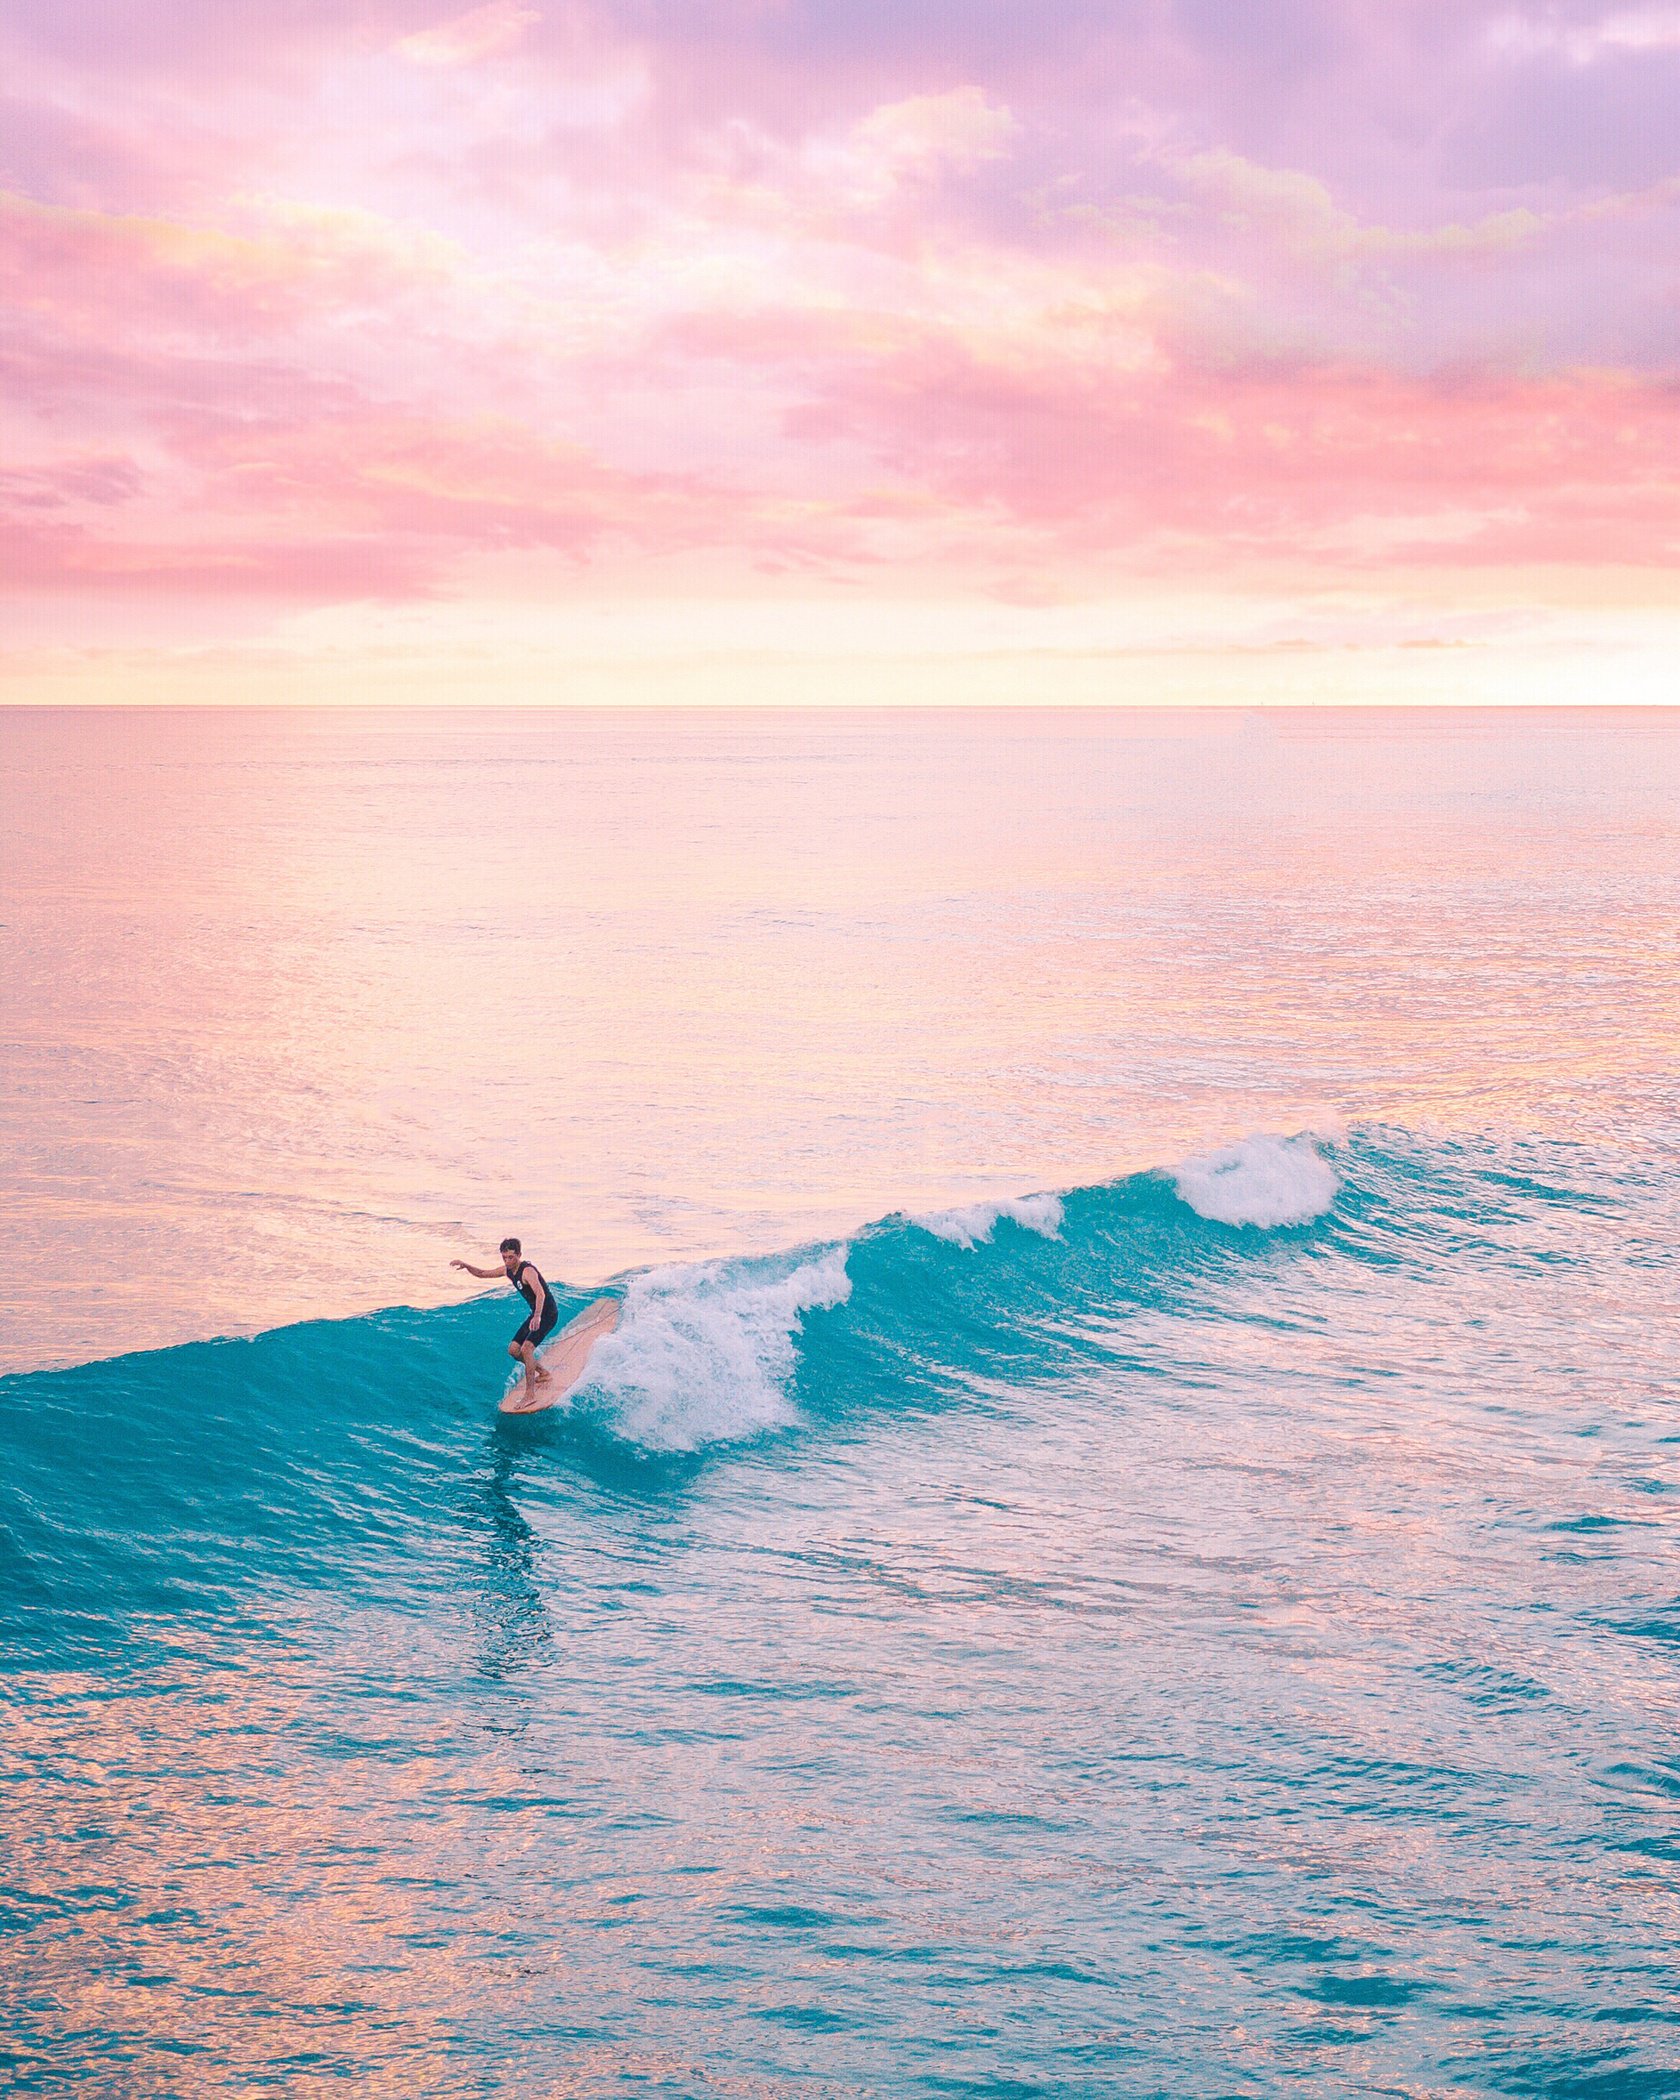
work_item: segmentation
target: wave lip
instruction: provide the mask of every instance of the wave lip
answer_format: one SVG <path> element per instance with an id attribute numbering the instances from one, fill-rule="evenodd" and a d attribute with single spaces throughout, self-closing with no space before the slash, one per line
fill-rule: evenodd
<path id="1" fill-rule="evenodd" d="M 1062 1199 L 1055 1194 L 1038 1194 L 1009 1199 L 984 1199 L 944 1211 L 914 1215 L 909 1222 L 948 1242 L 967 1248 L 990 1241 L 997 1224 L 1006 1219 L 1049 1239 L 1059 1237 L 1064 1215 Z"/>
<path id="2" fill-rule="evenodd" d="M 1329 1210 L 1341 1188 L 1340 1176 L 1309 1133 L 1288 1137 L 1256 1134 L 1210 1153 L 1187 1158 L 1169 1172 L 1178 1197 L 1205 1219 L 1229 1225 L 1271 1228 L 1305 1223 Z"/>
<path id="3" fill-rule="evenodd" d="M 851 1294 L 845 1242 L 815 1251 L 806 1248 L 785 1256 L 671 1265 L 631 1278 L 619 1327 L 596 1346 L 577 1396 L 584 1409 L 617 1436 L 651 1450 L 677 1453 L 787 1427 L 800 1419 L 789 1390 L 797 1363 L 797 1338 L 804 1313 L 840 1306 Z"/>

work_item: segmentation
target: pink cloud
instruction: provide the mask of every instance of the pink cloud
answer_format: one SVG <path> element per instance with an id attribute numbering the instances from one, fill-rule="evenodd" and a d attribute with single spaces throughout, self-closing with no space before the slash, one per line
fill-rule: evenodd
<path id="1" fill-rule="evenodd" d="M 650 550 L 691 543 L 716 527 L 718 499 L 688 478 L 617 471 L 576 446 L 548 440 L 526 427 L 489 418 L 453 425 L 366 410 L 355 416 L 291 427 L 220 427 L 185 447 L 191 460 L 205 471 L 212 502 L 275 523 L 300 517 L 332 529 L 385 534 L 453 549 L 544 547 L 581 557 L 617 533 Z"/>
<path id="2" fill-rule="evenodd" d="M 126 502 L 139 493 L 144 479 L 133 459 L 118 455 L 84 455 L 65 458 L 34 467 L 16 466 L 0 469 L 0 511 L 46 511 L 84 504 L 105 506 Z"/>
<path id="3" fill-rule="evenodd" d="M 784 499 L 691 476 L 630 473 L 517 425 L 486 418 L 453 426 L 363 410 L 351 416 L 299 423 L 216 421 L 178 428 L 178 462 L 197 477 L 193 501 L 152 507 L 120 534 L 90 517 L 88 507 L 129 500 L 144 480 L 130 460 L 60 462 L 0 478 L 0 589 L 203 593 L 316 602 L 433 594 L 465 556 L 537 550 L 578 565 L 612 555 L 656 556 L 728 547 L 757 565 L 854 564 L 868 553 L 845 506 L 790 506 Z M 75 518 L 42 515 L 73 504 Z"/>
<path id="4" fill-rule="evenodd" d="M 324 309 L 365 309 L 446 274 L 445 245 L 435 240 L 404 242 L 365 213 L 241 207 L 251 230 L 232 231 L 153 217 L 121 216 L 37 204 L 28 198 L 0 193 L 0 299 L 16 313 L 47 314 L 62 328 L 102 330 L 116 322 L 129 337 L 142 328 L 163 328 L 179 336 L 231 331 L 245 339 Z"/>
<path id="5" fill-rule="evenodd" d="M 540 12 L 520 5 L 518 0 L 490 0 L 485 4 L 437 26 L 403 37 L 394 48 L 407 60 L 420 66 L 447 67 L 474 63 L 512 48 L 541 17 Z"/>
<path id="6" fill-rule="evenodd" d="M 1680 443 L 1680 389 L 1598 371 L 1533 378 L 1491 371 L 1412 376 L 1352 365 L 1199 363 L 1158 359 L 1128 371 L 1086 356 L 987 357 L 951 334 L 931 330 L 863 350 L 852 317 L 769 313 L 734 323 L 688 324 L 683 337 L 693 351 L 736 357 L 746 371 L 785 361 L 797 369 L 806 396 L 787 418 L 796 441 L 862 447 L 890 474 L 975 517 L 994 516 L 1039 537 L 1042 561 L 1068 549 L 1159 556 L 1170 546 L 1196 566 L 1244 551 L 1315 558 L 1327 571 L 1380 561 L 1607 560 L 1645 566 L 1670 561 L 1680 549 L 1680 492 L 1669 466 Z"/>
<path id="7" fill-rule="evenodd" d="M 24 520 L 0 510 L 0 587 L 12 595 L 46 593 L 80 597 L 147 596 L 268 599 L 286 604 L 419 596 L 435 587 L 440 564 L 411 547 L 375 538 L 296 542 L 199 538 L 173 543 L 97 535 L 80 526 Z"/>
<path id="8" fill-rule="evenodd" d="M 258 593 L 305 601 L 463 587 L 499 556 L 574 565 L 707 554 L 747 586 L 776 565 L 1012 580 L 1015 595 L 1044 603 L 1121 571 L 1286 559 L 1325 578 L 1437 563 L 1654 563 L 1674 549 L 1676 190 L 1668 130 L 1650 111 L 1680 86 L 1666 7 L 1300 0 L 1259 9 L 1069 0 L 1051 38 L 1026 2 L 667 0 L 655 5 L 306 1 L 239 21 L 204 0 L 149 11 L 106 0 L 67 10 L 28 0 L 0 31 L 10 99 L 0 212 L 2 515 L 13 587 Z"/>

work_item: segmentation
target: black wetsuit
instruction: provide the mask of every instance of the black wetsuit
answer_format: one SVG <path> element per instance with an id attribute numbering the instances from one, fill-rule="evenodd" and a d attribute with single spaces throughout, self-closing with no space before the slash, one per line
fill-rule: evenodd
<path id="1" fill-rule="evenodd" d="M 516 1346 L 529 1342 L 539 1345 L 558 1325 L 558 1309 L 551 1290 L 540 1273 L 531 1262 L 522 1260 L 510 1279 L 526 1299 L 531 1311 L 514 1336 L 513 1341 Z"/>

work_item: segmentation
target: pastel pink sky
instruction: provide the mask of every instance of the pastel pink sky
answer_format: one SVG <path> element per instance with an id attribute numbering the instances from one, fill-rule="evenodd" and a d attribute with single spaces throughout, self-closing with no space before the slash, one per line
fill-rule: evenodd
<path id="1" fill-rule="evenodd" d="M 0 1 L 1 690 L 15 698 L 326 697 L 867 697 L 861 662 L 891 663 L 890 697 L 1128 697 L 1091 666 L 1159 665 L 1227 658 L 1219 697 L 1332 697 L 1340 669 L 1297 677 L 1280 663 L 1447 643 L 1454 654 L 1393 669 L 1399 696 L 1666 699 L 1680 511 L 1680 5 L 1403 0 L 501 0 L 464 10 L 418 0 Z M 993 667 L 966 689 L 950 664 Z"/>

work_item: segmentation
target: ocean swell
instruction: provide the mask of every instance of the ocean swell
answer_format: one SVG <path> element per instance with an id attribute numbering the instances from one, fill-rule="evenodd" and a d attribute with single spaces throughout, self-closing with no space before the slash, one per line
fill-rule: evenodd
<path id="1" fill-rule="evenodd" d="M 883 1218 L 841 1242 L 765 1255 L 663 1267 L 617 1279 L 624 1310 L 567 1405 L 531 1418 L 498 1416 L 507 1308 L 499 1294 L 429 1311 L 397 1311 L 146 1353 L 0 1381 L 0 1633 L 11 1601 L 90 1628 L 206 1609 L 250 1585 L 333 1585 L 403 1561 L 417 1535 L 434 1536 L 426 1568 L 447 1581 L 448 1513 L 488 1454 L 519 1442 L 608 1471 L 750 1441 L 866 1411 L 964 1404 L 1006 1378 L 1024 1395 L 1108 1360 L 1141 1318 L 1219 1321 L 1220 1290 L 1273 1288 L 1258 1244 L 1232 1275 L 1229 1226 L 1303 1225 L 1334 1203 L 1341 1176 L 1310 1138 L 1259 1138 L 1177 1166 L 1078 1189 Z M 1337 1160 L 1369 1181 L 1388 1172 L 1358 1142 Z M 593 1293 L 562 1291 L 563 1314 L 579 1311 Z"/>

